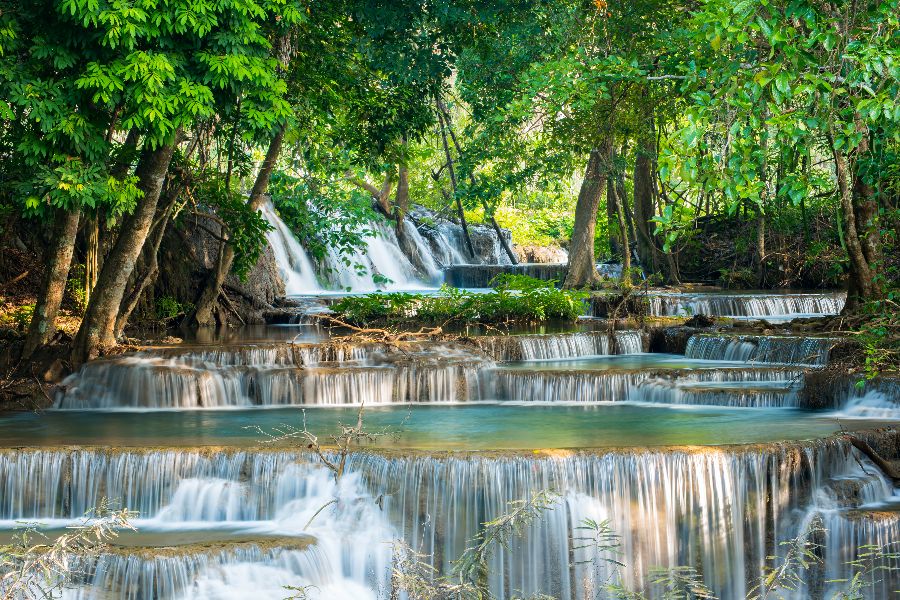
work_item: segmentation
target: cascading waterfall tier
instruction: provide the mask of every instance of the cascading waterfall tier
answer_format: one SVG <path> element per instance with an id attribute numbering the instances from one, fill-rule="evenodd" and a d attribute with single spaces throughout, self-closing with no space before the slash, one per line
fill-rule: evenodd
<path id="1" fill-rule="evenodd" d="M 745 335 L 733 335 L 699 334 L 691 337 L 688 341 L 685 354 L 688 358 L 756 363 L 803 364 L 821 366 L 827 363 L 831 349 L 840 340 L 837 338 L 817 337 Z"/>
<path id="2" fill-rule="evenodd" d="M 476 255 L 470 256 L 460 226 L 420 208 L 411 212 L 401 224 L 401 240 L 396 229 L 389 222 L 376 222 L 371 225 L 371 232 L 364 237 L 365 246 L 346 256 L 335 248 L 330 248 L 317 266 L 271 205 L 267 203 L 262 209 L 262 214 L 272 227 L 267 236 L 284 280 L 287 295 L 317 294 L 327 290 L 363 292 L 381 290 L 406 290 L 435 287 L 440 283 L 443 267 L 459 264 L 510 264 L 496 232 L 487 226 L 470 225 L 469 229 Z"/>
<path id="3" fill-rule="evenodd" d="M 265 203 L 261 210 L 263 216 L 273 228 L 265 234 L 273 251 L 276 262 L 285 284 L 285 294 L 292 295 L 315 293 L 320 292 L 322 288 L 317 280 L 316 271 L 312 261 L 287 226 L 276 213 L 273 206 L 269 203 Z"/>
<path id="4" fill-rule="evenodd" d="M 485 336 L 472 338 L 472 342 L 495 361 L 541 360 L 621 354 L 634 354 L 642 352 L 645 345 L 644 335 L 638 331 L 615 331 L 611 336 L 607 332 L 594 331 L 554 334 L 494 336 Z"/>
<path id="5" fill-rule="evenodd" d="M 701 314 L 711 316 L 776 318 L 788 318 L 804 316 L 817 316 L 838 314 L 842 308 L 847 295 L 841 293 L 806 293 L 765 295 L 761 294 L 719 293 L 669 293 L 653 292 L 648 296 L 651 314 L 658 316 L 691 316 Z"/>
<path id="6" fill-rule="evenodd" d="M 423 455 L 383 456 L 372 452 L 352 454 L 344 476 L 338 484 L 311 454 L 290 450 L 236 451 L 209 449 L 158 450 L 60 449 L 20 449 L 0 452 L 0 519 L 75 519 L 106 496 L 139 511 L 138 529 L 175 531 L 240 525 L 261 535 L 312 535 L 316 553 L 290 559 L 304 568 L 284 568 L 285 552 L 256 549 L 236 563 L 279 567 L 303 581 L 337 581 L 345 592 L 352 583 L 371 592 L 386 582 L 390 567 L 390 541 L 401 537 L 445 573 L 483 523 L 507 512 L 510 503 L 546 490 L 559 494 L 559 501 L 508 547 L 495 550 L 488 569 L 490 587 L 499 598 L 509 598 L 513 591 L 550 594 L 560 598 L 594 598 L 606 577 L 638 591 L 651 567 L 694 565 L 720 598 L 739 598 L 763 576 L 767 556 L 783 552 L 779 543 L 803 532 L 808 512 L 819 508 L 818 498 L 838 482 L 864 478 L 862 499 L 884 497 L 892 492 L 884 479 L 863 473 L 844 441 L 826 441 L 742 447 L 648 449 L 514 454 Z M 169 555 L 170 566 L 153 568 L 178 575 L 154 576 L 154 581 L 173 581 L 172 587 L 185 588 L 187 580 L 203 581 L 198 589 L 226 589 L 233 569 L 209 568 L 209 558 Z M 619 552 L 597 555 L 579 540 L 583 520 L 606 521 L 620 538 Z M 829 530 L 827 542 L 841 548 L 860 542 L 876 542 L 891 529 L 858 527 Z M 120 588 L 139 572 L 111 558 L 90 581 L 97 588 Z M 308 525 L 310 516 L 332 497 L 338 501 Z M 621 569 L 605 558 L 625 563 Z M 231 564 L 231 557 L 212 560 Z"/>
<path id="7" fill-rule="evenodd" d="M 499 368 L 482 375 L 484 397 L 503 400 L 556 402 L 641 402 L 684 405 L 689 404 L 746 407 L 788 407 L 797 405 L 797 393 L 802 384 L 803 370 L 780 368 L 636 370 L 543 370 L 507 369 Z"/>
<path id="8" fill-rule="evenodd" d="M 171 349 L 139 353 L 88 363 L 64 381 L 57 394 L 54 407 L 65 409 L 191 409 L 303 404 L 318 405 L 395 403 L 400 402 L 450 402 L 477 399 L 477 370 L 486 359 L 463 348 L 412 343 L 391 347 L 376 343 L 358 344 L 326 343 L 319 344 L 284 343 L 242 347 Z"/>

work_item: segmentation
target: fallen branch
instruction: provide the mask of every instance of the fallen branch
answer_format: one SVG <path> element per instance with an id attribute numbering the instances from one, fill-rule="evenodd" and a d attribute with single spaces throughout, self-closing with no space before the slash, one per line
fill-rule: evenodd
<path id="1" fill-rule="evenodd" d="M 842 436 L 853 445 L 858 450 L 870 459 L 883 473 L 887 477 L 891 480 L 894 486 L 900 486 L 900 471 L 890 463 L 880 456 L 866 441 L 848 434 Z"/>
<path id="2" fill-rule="evenodd" d="M 343 342 L 350 341 L 357 342 L 364 341 L 391 344 L 402 342 L 430 339 L 444 335 L 443 326 L 429 327 L 423 327 L 416 331 L 406 331 L 367 327 L 359 327 L 333 316 L 322 314 L 315 317 L 321 320 L 325 320 L 330 324 L 351 330 L 353 334 L 346 336 L 338 336 L 333 339 Z"/>
<path id="3" fill-rule="evenodd" d="M 0 285 L 0 290 L 4 289 L 8 286 L 12 285 L 22 280 L 27 277 L 30 271 L 26 270 L 15 277 L 7 281 Z"/>

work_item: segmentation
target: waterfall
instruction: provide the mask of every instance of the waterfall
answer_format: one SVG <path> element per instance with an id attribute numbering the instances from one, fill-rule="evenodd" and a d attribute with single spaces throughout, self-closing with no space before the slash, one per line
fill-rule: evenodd
<path id="1" fill-rule="evenodd" d="M 846 295 L 841 293 L 774 294 L 770 295 L 754 294 L 731 294 L 709 293 L 705 294 L 671 293 L 651 293 L 649 297 L 651 314 L 658 316 L 688 316 L 703 314 L 711 316 L 745 317 L 754 317 L 775 319 L 808 316 L 818 316 L 838 314 L 843 306 Z"/>
<path id="2" fill-rule="evenodd" d="M 619 354 L 629 354 L 640 353 L 643 348 L 643 337 L 640 331 L 614 331 L 615 347 L 611 347 L 609 335 L 605 332 L 597 331 L 568 333 L 473 337 L 472 342 L 495 361 L 543 360 Z"/>
<path id="3" fill-rule="evenodd" d="M 373 232 L 364 238 L 365 246 L 348 255 L 335 248 L 329 248 L 318 269 L 271 205 L 267 203 L 262 209 L 262 214 L 274 229 L 266 233 L 285 283 L 287 295 L 317 294 L 325 289 L 360 292 L 424 289 L 434 288 L 440 281 L 442 268 L 450 265 L 472 263 L 462 257 L 468 255 L 461 227 L 422 208 L 415 209 L 401 224 L 404 240 L 402 245 L 392 224 L 388 222 L 377 222 L 372 225 Z M 476 252 L 475 264 L 510 264 L 495 231 L 484 225 L 470 225 L 470 232 Z M 325 285 L 324 289 L 317 279 L 317 271 Z"/>
<path id="4" fill-rule="evenodd" d="M 183 409 L 291 405 L 327 405 L 364 404 L 369 405 L 417 402 L 455 402 L 477 399 L 476 368 L 470 365 L 426 366 L 367 366 L 334 368 L 324 367 L 297 368 L 293 367 L 224 367 L 213 369 L 185 367 L 165 358 L 129 357 L 86 364 L 78 374 L 71 376 L 56 398 L 55 408 L 66 409 Z"/>
<path id="5" fill-rule="evenodd" d="M 847 394 L 848 398 L 835 414 L 838 418 L 853 419 L 873 419 L 900 420 L 900 395 L 894 394 L 889 394 L 886 390 L 877 388 L 873 389 L 861 389 L 854 385 L 852 390 Z"/>
<path id="6" fill-rule="evenodd" d="M 261 210 L 263 216 L 273 228 L 265 234 L 274 253 L 276 262 L 285 284 L 285 292 L 288 296 L 321 292 L 322 288 L 317 281 L 315 268 L 311 260 L 285 223 L 277 214 L 271 204 L 267 202 L 263 206 Z"/>
<path id="7" fill-rule="evenodd" d="M 77 560 L 74 566 L 78 572 L 86 573 L 84 585 L 64 592 L 62 598 L 69 600 L 102 600 L 113 596 L 124 600 L 238 598 L 283 598 L 286 593 L 285 586 L 313 586 L 319 590 L 320 597 L 338 600 L 376 600 L 377 595 L 364 585 L 345 577 L 317 547 L 300 551 L 289 547 L 265 549 L 256 544 L 211 544 L 212 550 L 179 553 L 177 546 L 171 555 L 153 555 L 146 551 L 104 554 L 98 557 Z M 216 545 L 225 547 L 217 551 Z"/>
<path id="8" fill-rule="evenodd" d="M 751 336 L 700 334 L 692 336 L 688 341 L 685 353 L 687 357 L 706 360 L 719 360 L 743 362 L 825 365 L 831 349 L 838 340 L 837 338 L 788 336 Z"/>
<path id="9" fill-rule="evenodd" d="M 501 368 L 483 373 L 483 396 L 498 400 L 589 403 L 604 402 L 633 402 L 667 404 L 691 404 L 748 407 L 789 407 L 798 405 L 797 393 L 802 382 L 803 372 L 799 370 L 781 369 L 728 369 L 674 370 L 669 372 L 560 370 L 531 371 Z"/>
<path id="10" fill-rule="evenodd" d="M 863 474 L 845 442 L 801 444 L 783 443 L 743 449 L 713 448 L 561 453 L 549 457 L 538 455 L 383 456 L 373 453 L 353 454 L 339 485 L 312 455 L 294 451 L 254 451 L 130 449 L 7 450 L 0 453 L 0 519 L 75 519 L 105 496 L 139 511 L 138 532 L 195 530 L 199 527 L 240 525 L 261 535 L 308 535 L 315 539 L 309 550 L 249 549 L 208 557 L 209 549 L 178 558 L 129 558 L 136 566 L 125 568 L 125 558 L 103 558 L 108 566 L 94 572 L 93 584 L 107 588 L 141 581 L 141 572 L 157 581 L 175 581 L 176 575 L 154 575 L 165 571 L 198 582 L 195 592 L 240 584 L 244 591 L 259 581 L 259 597 L 266 597 L 265 574 L 279 568 L 275 582 L 338 581 L 345 591 L 352 583 L 371 591 L 382 589 L 390 569 L 390 540 L 401 537 L 445 573 L 483 523 L 508 511 L 509 503 L 545 490 L 558 493 L 560 500 L 507 548 L 497 548 L 490 560 L 489 583 L 497 597 L 508 597 L 510 590 L 576 599 L 596 597 L 598 583 L 608 576 L 631 589 L 642 590 L 649 568 L 693 564 L 720 598 L 739 598 L 762 577 L 766 556 L 783 552 L 779 542 L 801 533 L 810 510 L 821 510 L 819 495 L 860 480 L 859 502 L 882 498 L 892 492 L 882 477 Z M 620 541 L 619 568 L 600 560 L 577 540 L 585 519 L 607 520 Z M 833 535 L 870 543 L 893 530 L 860 526 Z M 331 498 L 339 499 L 308 526 L 310 516 Z"/>
<path id="11" fill-rule="evenodd" d="M 464 346 L 445 345 L 431 346 L 412 343 L 396 350 L 381 345 L 279 344 L 254 347 L 162 351 L 156 354 L 142 353 L 89 362 L 62 383 L 55 398 L 56 409 L 207 409 L 264 406 L 334 405 L 467 402 L 479 399 L 552 402 L 640 402 L 734 406 L 796 406 L 804 370 L 779 368 L 638 370 L 617 368 L 595 369 L 574 365 L 562 369 L 536 363 L 501 369 Z M 639 331 L 617 331 L 613 348 L 605 331 L 527 336 L 485 336 L 471 339 L 482 352 L 497 361 L 523 361 L 557 359 L 639 352 L 644 340 Z M 807 360 L 809 348 L 801 337 L 771 344 L 768 351 L 743 339 L 694 335 L 688 345 L 688 356 L 707 358 L 733 358 L 735 346 L 746 354 L 740 360 L 789 362 Z M 872 398 L 850 409 L 862 416 L 873 416 Z M 888 400 L 882 399 L 878 409 L 894 409 Z"/>
<path id="12" fill-rule="evenodd" d="M 331 289 L 350 290 L 357 292 L 371 292 L 379 290 L 405 290 L 428 287 L 422 279 L 400 246 L 393 228 L 387 223 L 380 222 L 373 225 L 374 234 L 365 237 L 365 248 L 358 249 L 350 255 L 345 255 L 335 248 L 329 248 L 328 253 L 323 262 L 323 267 Z"/>
<path id="13" fill-rule="evenodd" d="M 410 403 L 415 402 L 460 402 L 478 399 L 477 371 L 485 359 L 461 349 L 438 345 L 432 348 L 411 342 L 398 349 L 391 349 L 378 344 L 356 345 L 283 344 L 243 348 L 183 351 L 164 351 L 159 354 L 142 353 L 89 362 L 62 383 L 55 399 L 55 407 L 63 409 L 189 409 L 287 405 L 321 405 Z"/>

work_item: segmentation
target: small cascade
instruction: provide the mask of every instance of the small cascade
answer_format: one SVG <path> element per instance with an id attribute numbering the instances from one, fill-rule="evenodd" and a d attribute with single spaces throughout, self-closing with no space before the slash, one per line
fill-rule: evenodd
<path id="1" fill-rule="evenodd" d="M 649 298 L 651 314 L 658 316 L 691 316 L 701 314 L 712 316 L 722 316 L 738 318 L 756 317 L 773 319 L 812 316 L 834 315 L 840 313 L 847 295 L 840 293 L 764 294 L 682 293 L 650 293 Z"/>
<path id="2" fill-rule="evenodd" d="M 633 354 L 642 352 L 644 342 L 640 331 L 614 331 L 614 344 L 611 344 L 608 332 L 591 331 L 570 333 L 529 335 L 491 336 L 475 337 L 472 341 L 495 361 L 543 360 L 619 354 Z"/>
<path id="3" fill-rule="evenodd" d="M 285 284 L 285 294 L 290 295 L 310 294 L 319 292 L 323 289 L 318 282 L 315 268 L 311 260 L 285 223 L 276 213 L 273 206 L 267 202 L 263 206 L 261 210 L 263 216 L 273 228 L 265 234 L 275 255 L 276 263 L 280 271 Z"/>
<path id="4" fill-rule="evenodd" d="M 847 382 L 836 390 L 835 397 L 835 403 L 838 408 L 836 415 L 841 418 L 866 418 L 890 420 L 900 420 L 900 380 L 894 378 L 861 382 L 853 381 Z"/>
<path id="5" fill-rule="evenodd" d="M 861 465 L 826 479 L 817 489 L 802 521 L 813 542 L 818 544 L 817 554 L 822 558 L 821 564 L 813 564 L 801 570 L 801 580 L 805 583 L 797 590 L 796 597 L 809 597 L 815 594 L 814 590 L 824 589 L 824 598 L 844 597 L 854 575 L 862 576 L 863 587 L 853 597 L 874 600 L 891 597 L 900 586 L 900 557 L 897 553 L 900 536 L 900 514 L 897 510 L 895 491 L 878 470 Z M 885 505 L 885 500 L 892 504 Z"/>
<path id="6" fill-rule="evenodd" d="M 451 348 L 424 348 L 411 344 L 399 351 L 387 349 L 379 345 L 281 344 L 269 346 L 179 352 L 166 351 L 159 355 L 141 353 L 88 363 L 64 381 L 57 394 L 54 407 L 64 409 L 185 409 L 291 405 L 381 404 L 415 402 L 459 402 L 478 399 L 477 371 L 484 360 L 476 356 Z"/>
<path id="7" fill-rule="evenodd" d="M 292 551 L 248 549 L 249 556 L 232 553 L 222 559 L 172 556 L 171 572 L 178 567 L 200 590 L 263 582 L 272 567 L 298 575 L 292 586 L 327 574 L 347 587 L 352 582 L 368 590 L 380 590 L 390 572 L 390 541 L 400 537 L 446 573 L 483 523 L 507 512 L 510 503 L 544 490 L 558 492 L 560 500 L 507 548 L 498 548 L 489 561 L 489 586 L 498 597 L 506 597 L 504 590 L 550 594 L 560 598 L 586 599 L 607 576 L 633 590 L 643 590 L 644 576 L 653 567 L 696 565 L 705 582 L 721 598 L 741 598 L 763 576 L 767 556 L 785 551 L 779 543 L 802 532 L 807 508 L 833 481 L 860 477 L 856 460 L 845 442 L 785 443 L 745 449 L 674 449 L 553 454 L 429 456 L 419 455 L 384 457 L 375 453 L 352 454 L 339 485 L 317 459 L 300 451 L 140 450 L 11 450 L 0 452 L 0 519 L 75 519 L 105 496 L 140 511 L 139 531 L 189 531 L 202 523 L 224 527 L 241 524 L 264 535 L 312 535 L 315 553 L 297 557 Z M 612 565 L 598 558 L 578 541 L 584 519 L 607 520 L 620 539 L 618 553 L 608 555 L 623 563 L 622 569 L 602 571 Z M 98 586 L 119 589 L 130 576 L 137 586 L 142 558 L 126 569 L 121 559 L 109 559 L 93 580 Z M 869 478 L 860 500 L 890 493 L 883 480 Z M 175 574 L 157 578 L 160 566 L 147 567 L 148 576 L 158 580 L 180 581 Z M 310 517 L 329 499 L 339 499 L 308 525 Z M 263 579 L 244 580 L 256 568 Z M 221 568 L 222 563 L 250 566 Z"/>
<path id="8" fill-rule="evenodd" d="M 617 331 L 615 334 L 617 354 L 638 354 L 644 352 L 644 339 L 640 331 Z"/>
<path id="9" fill-rule="evenodd" d="M 280 547 L 265 549 L 255 544 L 210 544 L 224 547 L 219 550 L 206 550 L 202 547 L 170 548 L 161 552 L 152 548 L 140 548 L 135 551 L 109 553 L 76 561 L 72 568 L 81 575 L 82 585 L 67 591 L 62 598 L 74 600 L 100 600 L 113 597 L 129 600 L 226 597 L 283 597 L 285 586 L 313 585 L 328 592 L 328 597 L 355 600 L 359 598 L 377 598 L 364 586 L 342 577 L 315 546 L 303 551 Z"/>
<path id="10" fill-rule="evenodd" d="M 379 290 L 405 290 L 426 287 L 423 278 L 400 247 L 393 227 L 386 223 L 379 223 L 373 226 L 374 234 L 365 238 L 366 246 L 364 250 L 358 250 L 349 256 L 342 255 L 337 249 L 330 249 L 322 264 L 330 288 L 358 292 L 371 292 Z M 353 266 L 358 264 L 361 268 Z"/>
<path id="11" fill-rule="evenodd" d="M 255 383 L 254 395 L 258 404 L 273 405 L 333 405 L 358 404 L 373 405 L 397 403 L 439 403 L 467 401 L 477 399 L 477 378 L 475 368 L 463 365 L 451 365 L 444 367 L 415 367 L 405 368 L 373 367 L 343 368 L 339 369 L 273 370 L 261 372 Z"/>
<path id="12" fill-rule="evenodd" d="M 510 260 L 504 250 L 495 230 L 487 225 L 468 224 L 469 233 L 475 253 L 474 257 L 470 256 L 462 226 L 418 205 L 408 215 L 409 220 L 413 222 L 420 235 L 430 247 L 434 263 L 442 267 L 466 264 L 501 265 L 510 265 Z"/>
<path id="13" fill-rule="evenodd" d="M 818 573 L 814 571 L 808 579 L 817 580 L 813 577 L 818 574 L 818 580 L 826 583 L 826 598 L 837 597 L 840 592 L 846 592 L 848 585 L 842 581 L 847 579 L 854 561 L 864 564 L 871 563 L 872 571 L 868 575 L 862 597 L 868 600 L 878 600 L 892 597 L 900 588 L 900 557 L 898 553 L 898 541 L 900 537 L 900 512 L 867 511 L 863 510 L 851 511 L 827 510 L 814 514 L 824 529 L 824 568 L 820 568 Z M 874 549 L 882 550 L 887 554 L 879 557 L 871 554 Z M 865 578 L 864 567 L 854 570 Z"/>
<path id="14" fill-rule="evenodd" d="M 751 336 L 701 334 L 692 336 L 688 341 L 685 353 L 688 358 L 707 360 L 720 360 L 742 362 L 800 364 L 821 366 L 827 363 L 830 350 L 839 339 L 834 338 L 787 336 Z"/>
<path id="15" fill-rule="evenodd" d="M 803 372 L 798 370 L 772 369 L 717 369 L 657 371 L 597 371 L 557 370 L 531 371 L 515 369 L 496 369 L 482 374 L 483 396 L 487 398 L 516 401 L 592 403 L 601 402 L 631 402 L 686 405 L 693 404 L 744 407 L 786 407 L 797 406 Z"/>

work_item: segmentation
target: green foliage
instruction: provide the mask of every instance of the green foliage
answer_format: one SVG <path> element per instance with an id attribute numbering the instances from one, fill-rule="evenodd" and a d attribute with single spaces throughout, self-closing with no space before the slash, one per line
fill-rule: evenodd
<path id="1" fill-rule="evenodd" d="M 352 256 L 366 246 L 365 238 L 379 235 L 375 225 L 381 218 L 372 208 L 371 197 L 353 188 L 343 187 L 336 181 L 324 183 L 292 176 L 278 171 L 272 177 L 269 188 L 273 204 L 281 217 L 311 255 L 320 260 L 332 250 L 341 256 L 345 267 L 359 271 L 365 268 L 352 260 Z"/>
<path id="2" fill-rule="evenodd" d="M 78 313 L 82 314 L 86 308 L 87 304 L 87 293 L 85 283 L 86 272 L 84 264 L 77 264 L 70 267 L 69 277 L 66 283 L 66 293 L 74 304 Z"/>
<path id="3" fill-rule="evenodd" d="M 530 289 L 520 291 L 500 286 L 490 293 L 478 294 L 444 286 L 436 295 L 393 293 L 380 293 L 342 299 L 331 308 L 346 321 L 357 324 L 366 324 L 379 322 L 392 323 L 401 323 L 412 318 L 428 323 L 477 323 L 533 322 L 549 320 L 575 320 L 584 313 L 586 292 L 556 289 L 551 282 L 541 282 Z"/>
<path id="4" fill-rule="evenodd" d="M 156 300 L 156 315 L 159 320 L 171 320 L 183 315 L 188 314 L 195 308 L 192 303 L 181 303 L 174 298 L 169 296 L 165 296 Z"/>
<path id="5" fill-rule="evenodd" d="M 194 192 L 205 207 L 212 209 L 224 225 L 228 243 L 234 249 L 235 255 L 232 270 L 241 280 L 245 280 L 247 274 L 256 263 L 263 249 L 267 245 L 266 232 L 272 229 L 261 213 L 251 209 L 244 196 L 225 189 L 223 181 L 216 177 L 211 177 Z"/>
<path id="6" fill-rule="evenodd" d="M 858 312 L 860 321 L 854 339 L 862 346 L 864 359 L 863 367 L 866 379 L 872 379 L 878 376 L 884 371 L 896 371 L 900 362 L 900 301 L 900 289 L 893 289 L 886 292 L 884 299 L 870 302 L 862 306 Z"/>
<path id="7" fill-rule="evenodd" d="M 489 283 L 490 287 L 497 289 L 527 291 L 553 289 L 557 286 L 559 282 L 555 280 L 543 280 L 520 274 L 503 273 L 494 277 Z"/>
<path id="8" fill-rule="evenodd" d="M 16 307 L 10 312 L 9 317 L 18 330 L 23 331 L 27 328 L 32 318 L 35 308 L 35 304 L 24 304 Z"/>

